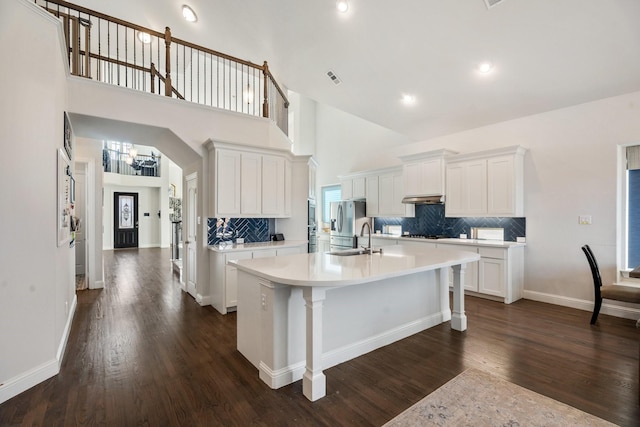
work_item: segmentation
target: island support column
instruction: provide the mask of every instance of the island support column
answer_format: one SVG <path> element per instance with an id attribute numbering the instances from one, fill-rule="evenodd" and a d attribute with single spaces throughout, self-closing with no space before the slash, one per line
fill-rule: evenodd
<path id="1" fill-rule="evenodd" d="M 440 307 L 442 315 L 442 322 L 445 322 L 451 320 L 451 314 L 452 312 L 450 304 L 449 295 L 449 267 L 444 267 L 437 270 L 437 274 L 440 285 Z"/>
<path id="2" fill-rule="evenodd" d="M 322 326 L 323 320 L 323 302 L 326 296 L 326 290 L 323 288 L 311 287 L 304 287 L 303 294 L 306 304 L 306 368 L 303 378 L 303 394 L 311 401 L 316 401 L 326 395 L 326 378 L 322 370 L 322 350 L 323 330 Z"/>
<path id="3" fill-rule="evenodd" d="M 464 279 L 466 264 L 462 264 L 458 265 L 453 265 L 453 310 L 451 322 L 451 328 L 460 331 L 465 331 L 467 328 L 467 318 L 464 309 Z"/>

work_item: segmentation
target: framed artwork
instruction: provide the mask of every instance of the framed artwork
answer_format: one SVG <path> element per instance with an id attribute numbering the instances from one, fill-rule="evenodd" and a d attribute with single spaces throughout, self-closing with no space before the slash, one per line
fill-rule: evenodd
<path id="1" fill-rule="evenodd" d="M 64 112 L 64 148 L 66 153 L 69 160 L 72 160 L 73 149 L 72 144 L 72 132 L 68 116 L 66 112 Z"/>
<path id="2" fill-rule="evenodd" d="M 57 238 L 59 247 L 67 243 L 71 240 L 71 229 L 72 203 L 72 178 L 70 173 L 69 164 L 62 149 L 58 149 L 57 152 Z"/>

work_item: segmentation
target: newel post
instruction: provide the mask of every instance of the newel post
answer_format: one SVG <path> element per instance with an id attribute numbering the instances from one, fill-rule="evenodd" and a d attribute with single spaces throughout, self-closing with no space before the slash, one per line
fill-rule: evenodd
<path id="1" fill-rule="evenodd" d="M 263 117 L 268 118 L 269 116 L 268 92 L 269 71 L 267 61 L 264 61 L 263 68 L 264 81 L 263 110 Z"/>
<path id="2" fill-rule="evenodd" d="M 170 53 L 171 37 L 171 31 L 169 27 L 165 27 L 165 41 L 166 57 L 165 62 L 166 62 L 165 66 L 166 70 L 165 89 L 165 96 L 171 97 L 172 95 L 171 67 Z"/>

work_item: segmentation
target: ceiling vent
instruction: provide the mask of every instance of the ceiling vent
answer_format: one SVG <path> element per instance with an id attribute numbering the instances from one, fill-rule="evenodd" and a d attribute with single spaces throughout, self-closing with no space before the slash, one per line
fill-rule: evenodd
<path id="1" fill-rule="evenodd" d="M 484 0 L 487 9 L 489 9 L 497 5 L 503 1 L 505 0 Z"/>
<path id="2" fill-rule="evenodd" d="M 334 72 L 330 70 L 330 71 L 327 72 L 328 77 L 330 78 L 335 85 L 338 85 L 342 82 Z"/>

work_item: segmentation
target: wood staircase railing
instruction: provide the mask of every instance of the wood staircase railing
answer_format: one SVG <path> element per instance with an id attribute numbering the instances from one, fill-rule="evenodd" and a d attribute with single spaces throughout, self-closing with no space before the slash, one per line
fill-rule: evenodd
<path id="1" fill-rule="evenodd" d="M 73 75 L 89 78 L 99 81 L 215 107 L 272 119 L 287 135 L 289 101 L 271 73 L 266 61 L 259 65 L 173 37 L 168 26 L 163 33 L 116 18 L 61 0 L 33 0 L 61 20 L 67 44 L 70 69 Z"/>

